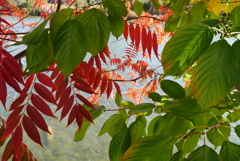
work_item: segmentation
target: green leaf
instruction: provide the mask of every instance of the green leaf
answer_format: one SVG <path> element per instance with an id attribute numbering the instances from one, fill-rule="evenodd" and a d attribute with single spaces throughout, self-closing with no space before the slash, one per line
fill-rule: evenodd
<path id="1" fill-rule="evenodd" d="M 211 27 L 215 27 L 215 26 L 219 25 L 220 21 L 217 19 L 211 19 L 207 20 L 200 22 L 203 23 Z"/>
<path id="2" fill-rule="evenodd" d="M 178 26 L 182 26 L 183 22 L 180 23 L 179 21 L 181 20 L 181 15 L 174 15 L 170 16 L 167 20 L 165 24 L 164 31 L 167 32 L 175 32 Z"/>
<path id="3" fill-rule="evenodd" d="M 235 122 L 239 120 L 240 120 L 240 111 L 236 111 L 229 113 L 230 114 L 226 117 L 228 118 L 229 122 Z"/>
<path id="4" fill-rule="evenodd" d="M 170 75 L 180 75 L 184 73 L 188 68 L 192 66 L 192 65 L 209 45 L 211 42 L 213 38 L 213 32 L 207 25 L 200 23 L 196 23 L 198 24 L 188 25 L 178 30 L 174 35 L 167 43 L 164 48 L 162 54 L 162 61 L 163 67 L 165 74 L 164 73 L 165 76 Z"/>
<path id="5" fill-rule="evenodd" d="M 189 12 L 189 14 L 192 20 L 192 24 L 193 23 L 199 22 L 204 20 L 208 12 L 207 13 L 206 6 L 206 2 L 205 2 L 201 1 L 203 2 L 198 2 L 194 4 L 191 8 Z"/>
<path id="6" fill-rule="evenodd" d="M 171 159 L 174 141 L 174 138 L 168 136 L 162 135 L 160 136 L 152 136 L 141 139 L 137 141 L 133 144 L 130 147 L 125 153 L 122 159 L 122 161 L 166 161 Z"/>
<path id="7" fill-rule="evenodd" d="M 45 27 L 47 24 L 51 16 L 50 16 L 39 25 L 29 33 L 23 37 L 21 44 L 33 45 L 42 41 L 42 37 L 43 39 L 42 35 L 44 31 Z"/>
<path id="8" fill-rule="evenodd" d="M 131 136 L 131 142 L 133 143 L 138 140 L 146 136 L 146 130 L 145 132 L 146 122 L 146 118 L 143 116 L 138 116 L 135 122 L 132 123 L 129 127 L 130 132 Z M 140 121 L 144 119 L 140 119 L 143 118 L 145 118 L 145 125 L 142 121 Z"/>
<path id="9" fill-rule="evenodd" d="M 232 47 L 237 58 L 236 57 L 236 61 L 239 62 L 240 58 L 240 52 L 239 48 L 240 44 L 240 40 L 236 40 L 238 41 L 235 41 L 233 45 L 232 46 Z M 239 92 L 240 90 L 240 76 L 239 78 L 240 74 L 240 67 L 239 63 L 237 63 L 237 73 L 236 73 L 238 76 L 237 80 L 235 85 L 238 90 Z"/>
<path id="10" fill-rule="evenodd" d="M 135 12 L 138 16 L 141 16 L 143 10 L 143 6 L 142 3 L 137 0 L 135 1 L 134 2 L 133 8 Z"/>
<path id="11" fill-rule="evenodd" d="M 124 127 L 123 127 L 115 134 L 114 135 L 110 143 L 109 150 L 109 157 L 111 161 L 120 161 L 122 157 L 125 152 L 129 147 L 131 142 L 131 138 L 129 130 L 126 126 Z"/>
<path id="12" fill-rule="evenodd" d="M 53 44 L 55 41 L 56 36 L 58 32 L 58 31 L 63 24 L 68 20 L 72 18 L 73 18 L 74 10 L 75 9 L 66 8 L 68 9 L 63 9 L 61 10 L 53 16 L 52 20 L 50 24 L 50 33 Z"/>
<path id="13" fill-rule="evenodd" d="M 228 140 L 228 138 L 230 135 L 231 129 L 229 128 L 231 128 L 229 123 L 224 123 L 226 124 L 221 125 L 217 128 L 214 128 L 208 131 L 207 133 L 207 137 L 210 142 L 214 145 L 216 146 L 214 147 L 221 146 L 224 142 L 224 141 Z M 208 125 L 208 127 L 211 127 L 219 124 L 219 121 L 222 121 L 222 118 L 218 117 L 218 121 L 215 117 L 211 119 L 210 118 Z"/>
<path id="14" fill-rule="evenodd" d="M 121 106 L 122 99 L 121 95 L 117 92 L 116 91 L 115 102 L 118 106 Z"/>
<path id="15" fill-rule="evenodd" d="M 162 99 L 160 95 L 158 93 L 154 92 L 150 93 L 149 92 L 149 97 L 153 100 L 151 101 L 157 102 L 161 102 L 161 98 Z"/>
<path id="16" fill-rule="evenodd" d="M 172 6 L 172 9 L 175 15 L 181 14 L 186 8 L 189 4 L 190 0 L 178 0 L 175 2 L 174 3 Z"/>
<path id="17" fill-rule="evenodd" d="M 150 111 L 156 107 L 154 104 L 150 103 L 142 103 L 137 105 L 136 105 L 131 108 L 128 113 L 130 115 L 138 113 L 142 113 Z"/>
<path id="18" fill-rule="evenodd" d="M 123 17 L 127 16 L 128 13 L 125 6 L 124 2 L 119 0 L 103 0 L 103 6 L 106 8 L 108 8 L 108 14 L 111 16 L 116 17 L 114 18 L 119 17 Z"/>
<path id="19" fill-rule="evenodd" d="M 81 128 L 80 131 L 78 129 L 75 133 L 74 140 L 76 142 L 82 141 L 85 136 L 88 129 L 92 124 L 92 123 L 84 118 L 84 120 Z M 95 108 L 97 109 L 89 109 L 88 111 L 90 115 L 91 115 L 93 120 L 94 120 L 101 115 L 104 109 L 102 106 L 96 106 Z"/>
<path id="20" fill-rule="evenodd" d="M 240 125 L 238 125 L 234 128 L 235 132 L 240 139 Z"/>
<path id="21" fill-rule="evenodd" d="M 192 99 L 189 98 L 185 99 L 175 102 L 169 110 L 175 115 L 183 117 L 193 118 L 192 117 L 202 113 L 202 110 L 200 106 L 195 99 Z"/>
<path id="22" fill-rule="evenodd" d="M 151 1 L 156 11 L 158 11 L 160 6 L 159 1 L 160 0 L 153 0 Z"/>
<path id="23" fill-rule="evenodd" d="M 81 24 L 78 20 L 74 19 L 74 20 L 70 19 L 63 24 L 59 30 L 57 34 L 56 39 L 54 46 L 54 56 L 57 64 L 59 68 L 65 76 L 66 77 L 72 72 L 81 61 L 85 58 L 87 51 L 87 44 L 84 31 Z"/>
<path id="24" fill-rule="evenodd" d="M 240 11 L 239 13 L 240 9 L 240 6 L 235 7 L 233 10 L 232 10 L 230 14 L 230 18 L 232 21 L 235 27 L 236 27 L 240 26 Z"/>
<path id="25" fill-rule="evenodd" d="M 148 129 L 148 136 L 154 135 L 154 131 L 155 123 L 159 120 L 161 116 L 155 116 L 157 117 L 153 118 L 149 124 Z"/>
<path id="26" fill-rule="evenodd" d="M 238 145 L 228 141 L 225 141 L 222 146 L 220 151 L 220 155 L 224 161 L 235 161 L 240 160 L 240 152 L 239 154 L 240 149 L 240 145 Z"/>
<path id="27" fill-rule="evenodd" d="M 106 46 L 110 36 L 110 25 L 108 20 L 106 16 L 101 10 L 93 8 L 93 9 L 88 10 L 81 14 L 76 17 L 76 19 L 80 21 L 83 27 L 83 29 L 85 33 L 85 35 L 87 35 L 86 39 L 83 39 L 86 41 L 87 39 L 88 48 L 88 52 L 89 52 L 94 56 L 101 52 L 105 47 Z"/>
<path id="28" fill-rule="evenodd" d="M 184 161 L 184 159 L 183 152 L 181 150 L 179 151 L 172 156 L 170 161 Z"/>
<path id="29" fill-rule="evenodd" d="M 217 104 L 221 99 L 228 94 L 235 84 L 237 79 L 236 74 L 236 57 L 231 47 L 226 40 L 220 40 L 210 45 L 208 49 L 204 52 L 202 56 L 197 63 L 197 66 L 193 70 L 192 83 L 192 87 L 193 93 L 198 102 L 204 110 L 208 108 L 213 105 Z"/>
<path id="30" fill-rule="evenodd" d="M 160 85 L 162 89 L 169 97 L 177 99 L 181 99 L 185 97 L 185 91 L 183 87 L 177 83 L 173 81 L 169 80 L 164 80 L 160 82 Z"/>
<path id="31" fill-rule="evenodd" d="M 118 40 L 119 36 L 121 36 L 124 31 L 125 27 L 124 23 L 124 19 L 121 17 L 116 17 L 108 16 L 108 19 L 110 24 L 110 28 L 113 36 L 115 36 Z"/>
<path id="32" fill-rule="evenodd" d="M 199 160 L 206 161 L 223 161 L 221 157 L 211 148 L 205 145 L 203 146 L 202 146 L 193 151 L 189 156 L 187 160 L 190 161 L 201 161 Z"/>
<path id="33" fill-rule="evenodd" d="M 121 105 L 125 108 L 131 108 L 136 105 L 130 101 L 124 101 L 126 102 L 122 102 Z"/>

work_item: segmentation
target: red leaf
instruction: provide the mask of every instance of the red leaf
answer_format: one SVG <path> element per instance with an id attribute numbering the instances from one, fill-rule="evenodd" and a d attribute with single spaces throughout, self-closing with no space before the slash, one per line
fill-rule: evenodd
<path id="1" fill-rule="evenodd" d="M 46 86 L 47 86 L 53 89 L 53 91 L 56 90 L 55 86 L 50 78 L 46 75 L 42 73 L 38 73 L 37 76 L 38 80 L 43 84 Z"/>
<path id="2" fill-rule="evenodd" d="M 32 84 L 34 77 L 35 74 L 31 74 L 27 79 L 25 85 L 28 86 Z"/>
<path id="3" fill-rule="evenodd" d="M 105 92 L 107 85 L 107 78 L 105 75 L 103 78 L 102 76 L 102 81 L 100 89 L 101 89 L 101 91 L 100 95 L 101 95 Z"/>
<path id="4" fill-rule="evenodd" d="M 103 62 L 107 65 L 106 59 L 102 51 L 99 55 Z"/>
<path id="5" fill-rule="evenodd" d="M 38 110 L 36 110 L 33 106 L 29 105 L 28 104 L 26 111 L 27 109 L 27 113 L 28 115 L 35 124 L 42 130 L 49 133 L 50 134 L 51 134 L 49 130 L 45 120 L 41 114 L 40 114 Z"/>
<path id="6" fill-rule="evenodd" d="M 2 103 L 5 109 L 7 108 L 5 106 L 6 102 L 7 92 L 6 83 L 4 78 L 2 74 L 2 70 L 0 67 L 0 90 L 1 88 L 0 93 L 0 100 Z"/>
<path id="7" fill-rule="evenodd" d="M 113 82 L 118 93 L 118 95 L 119 93 L 121 97 L 122 96 L 120 87 L 117 83 L 113 81 Z"/>
<path id="8" fill-rule="evenodd" d="M 101 72 L 100 71 L 96 74 L 95 78 L 94 82 L 95 81 L 93 85 L 93 88 L 94 90 L 97 89 L 98 85 L 99 86 L 101 79 Z"/>
<path id="9" fill-rule="evenodd" d="M 75 111 L 77 112 L 76 115 L 76 121 L 78 125 L 79 128 L 78 129 L 79 132 L 82 126 L 83 120 L 83 116 L 79 110 Z"/>
<path id="10" fill-rule="evenodd" d="M 89 113 L 82 105 L 78 104 L 78 108 L 82 115 L 89 121 L 93 123 L 92 117 Z"/>
<path id="11" fill-rule="evenodd" d="M 93 58 L 95 58 L 96 65 L 99 70 L 101 71 L 101 63 L 98 55 L 97 55 Z"/>
<path id="12" fill-rule="evenodd" d="M 147 36 L 147 49 L 150 60 L 151 58 L 152 44 L 152 39 L 151 32 L 149 29 Z"/>
<path id="13" fill-rule="evenodd" d="M 60 85 L 56 92 L 56 100 L 58 100 L 63 94 L 66 89 L 67 85 L 68 85 L 68 81 L 63 81 Z"/>
<path id="14" fill-rule="evenodd" d="M 112 81 L 110 81 L 108 82 L 107 93 L 107 97 L 108 99 L 112 91 Z"/>
<path id="15" fill-rule="evenodd" d="M 12 122 L 7 123 L 6 128 L 3 133 L 1 139 L 2 139 L 9 136 L 13 131 L 19 123 L 21 116 L 22 115 L 18 115 L 16 118 L 11 121 Z"/>
<path id="16" fill-rule="evenodd" d="M 94 94 L 94 91 L 89 87 L 79 84 L 74 84 L 74 87 L 78 88 L 77 89 L 90 94 Z"/>
<path id="17" fill-rule="evenodd" d="M 27 96 L 27 94 L 22 94 L 24 95 L 21 95 L 16 99 L 13 101 L 10 107 L 9 111 L 15 110 L 20 104 L 22 104 Z"/>
<path id="18" fill-rule="evenodd" d="M 78 109 L 77 108 L 77 104 L 75 104 L 71 111 L 69 115 L 68 120 L 67 126 L 68 126 L 75 120 L 77 111 Z"/>
<path id="19" fill-rule="evenodd" d="M 107 44 L 106 46 L 103 50 L 103 54 L 104 52 L 106 56 L 110 59 L 112 58 L 110 58 L 110 54 L 109 49 Z"/>
<path id="20" fill-rule="evenodd" d="M 141 41 L 143 52 L 144 53 L 147 47 L 147 34 L 146 29 L 144 26 L 142 29 L 142 36 L 141 40 L 143 41 Z"/>
<path id="21" fill-rule="evenodd" d="M 23 138 L 22 127 L 20 124 L 19 127 L 18 125 L 15 131 L 14 131 L 12 139 L 13 141 L 13 146 L 15 157 L 20 160 L 20 149 L 22 142 Z"/>
<path id="22" fill-rule="evenodd" d="M 10 60 L 8 60 L 15 68 L 17 73 L 18 71 L 22 76 L 22 70 L 20 66 L 16 60 L 10 53 L 5 50 L 3 51 L 5 56 Z"/>
<path id="23" fill-rule="evenodd" d="M 54 83 L 57 88 L 61 85 L 60 84 L 64 81 L 64 76 L 61 72 L 57 77 Z"/>
<path id="24" fill-rule="evenodd" d="M 60 99 L 59 104 L 58 102 L 58 107 L 55 112 L 62 108 L 63 106 L 67 101 L 70 95 L 71 91 L 71 87 L 69 86 L 64 92 L 61 98 Z"/>
<path id="25" fill-rule="evenodd" d="M 54 70 L 55 68 L 56 62 L 54 62 L 49 66 L 48 71 L 48 72 Z"/>
<path id="26" fill-rule="evenodd" d="M 23 126 L 27 134 L 33 141 L 37 143 L 43 147 L 42 143 L 41 142 L 39 131 L 37 129 L 35 125 L 30 118 L 25 115 L 24 114 L 22 121 Z"/>
<path id="27" fill-rule="evenodd" d="M 48 116 L 56 118 L 53 114 L 50 108 L 42 99 L 43 98 L 41 98 L 35 94 L 32 94 L 31 96 L 31 100 L 34 106 L 40 111 L 44 114 Z"/>
<path id="28" fill-rule="evenodd" d="M 12 144 L 12 139 L 10 139 L 7 144 L 2 155 L 2 159 L 0 160 L 5 161 L 6 161 L 11 157 L 13 153 Z"/>
<path id="29" fill-rule="evenodd" d="M 135 35 L 134 31 L 134 27 L 133 23 L 130 23 L 129 29 L 130 31 L 129 30 L 130 34 L 130 37 L 134 45 L 135 39 L 134 41 L 135 36 L 133 35 Z"/>
<path id="30" fill-rule="evenodd" d="M 60 121 L 67 115 L 72 107 L 74 100 L 74 96 L 72 95 L 67 101 L 65 104 L 61 113 L 61 116 Z"/>
<path id="31" fill-rule="evenodd" d="M 95 69 L 93 67 L 90 73 L 90 75 L 89 75 L 89 81 L 88 82 L 89 83 L 89 86 L 91 86 L 92 85 L 95 79 L 95 74 L 96 72 L 95 72 Z M 90 87 L 91 88 L 91 87 Z"/>
<path id="32" fill-rule="evenodd" d="M 10 26 L 13 26 L 11 24 L 2 18 L 0 16 L 0 22 L 4 22 L 6 24 Z"/>
<path id="33" fill-rule="evenodd" d="M 127 42 L 128 36 L 128 25 L 126 21 L 124 21 L 125 26 L 124 33 L 123 32 L 124 37 L 126 40 Z"/>
<path id="34" fill-rule="evenodd" d="M 58 75 L 60 71 L 57 67 L 55 69 L 54 67 L 52 74 L 51 73 L 51 78 L 52 80 L 56 78 Z"/>
<path id="35" fill-rule="evenodd" d="M 51 103 L 56 104 L 56 103 L 55 99 L 50 91 L 44 86 L 38 83 L 35 83 L 34 88 L 35 90 L 42 98 Z"/>
<path id="36" fill-rule="evenodd" d="M 140 28 L 138 24 L 137 23 L 135 30 L 135 36 L 134 34 L 135 38 L 135 46 L 137 50 L 138 50 L 138 49 L 140 42 Z"/>
<path id="37" fill-rule="evenodd" d="M 93 57 L 90 57 L 89 61 L 88 62 L 88 67 L 89 69 L 93 68 L 94 62 Z"/>
<path id="38" fill-rule="evenodd" d="M 93 105 L 85 98 L 79 94 L 76 94 L 78 99 L 88 106 L 89 107 L 93 109 L 95 109 Z"/>
<path id="39" fill-rule="evenodd" d="M 20 106 L 14 109 L 14 111 L 8 116 L 7 123 L 8 124 L 18 116 L 19 116 L 19 115 L 22 111 L 24 107 L 24 105 L 23 105 L 21 106 Z"/>
<path id="40" fill-rule="evenodd" d="M 21 94 L 22 92 L 18 84 L 12 75 L 4 68 L 2 68 L 2 74 L 5 79 L 5 80 L 8 84 L 10 86 L 17 92 Z"/>
<path id="41" fill-rule="evenodd" d="M 70 75 L 71 79 L 80 84 L 87 86 L 89 86 L 86 82 L 76 75 L 71 75 L 71 77 Z"/>
<path id="42" fill-rule="evenodd" d="M 155 54 L 158 59 L 159 59 L 158 54 L 158 49 L 157 36 L 155 32 L 153 34 L 152 43 L 153 49 Z"/>

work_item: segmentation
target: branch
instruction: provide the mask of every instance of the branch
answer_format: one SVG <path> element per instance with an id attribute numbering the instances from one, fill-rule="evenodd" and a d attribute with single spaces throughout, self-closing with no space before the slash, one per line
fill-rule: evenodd
<path id="1" fill-rule="evenodd" d="M 21 33 L 1 33 L 1 35 L 22 35 L 30 33 L 28 32 L 25 32 Z"/>
<path id="2" fill-rule="evenodd" d="M 23 59 L 21 58 L 25 57 L 26 53 L 26 50 L 24 50 L 22 51 L 14 56 L 14 57 L 17 61 Z"/>
<path id="3" fill-rule="evenodd" d="M 62 0 L 58 0 L 58 5 L 57 6 L 56 13 L 60 11 L 61 7 Z"/>

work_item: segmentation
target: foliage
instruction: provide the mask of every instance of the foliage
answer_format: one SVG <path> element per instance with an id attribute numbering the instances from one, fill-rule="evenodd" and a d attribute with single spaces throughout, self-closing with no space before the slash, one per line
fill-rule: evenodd
<path id="1" fill-rule="evenodd" d="M 42 16 L 46 19 L 21 39 L 17 35 L 12 24 L 1 17 L 0 80 L 0 100 L 5 110 L 11 113 L 5 121 L 0 115 L 0 146 L 6 146 L 2 156 L 2 160 L 36 160 L 31 152 L 23 141 L 24 130 L 31 140 L 42 146 L 39 130 L 52 134 L 43 115 L 61 120 L 67 117 L 67 127 L 75 122 L 78 126 L 73 141 L 82 141 L 89 127 L 94 120 L 106 111 L 114 112 L 103 125 L 98 136 L 108 133 L 112 137 L 109 146 L 109 159 L 113 161 L 178 160 L 240 160 L 238 151 L 240 146 L 229 138 L 235 133 L 239 138 L 240 132 L 238 122 L 240 118 L 239 111 L 239 85 L 239 60 L 240 56 L 238 35 L 240 26 L 239 16 L 240 2 L 233 0 L 229 1 L 211 0 L 175 0 L 151 1 L 151 9 L 165 14 L 153 16 L 143 11 L 145 6 L 139 0 L 133 3 L 119 0 L 104 0 L 99 3 L 85 7 L 68 8 L 60 10 L 60 0 L 55 15 L 46 11 Z M 124 54 L 119 58 L 110 51 L 108 47 L 110 36 L 114 36 L 118 40 L 125 39 L 128 44 Z M 5 0 L 1 0 L 1 13 L 20 17 L 19 22 L 26 16 L 25 10 L 20 9 Z M 13 57 L 9 51 L 2 47 L 9 41 L 17 42 L 13 45 L 26 45 L 27 49 Z M 107 100 L 115 94 L 116 109 L 99 105 L 98 99 L 106 95 Z M 8 106 L 7 99 L 11 88 L 17 93 L 17 97 Z M 184 88 L 175 81 L 171 80 L 166 76 L 172 76 L 185 79 Z M 132 82 L 127 94 L 123 96 L 121 83 L 127 83 Z M 27 67 L 23 69 L 17 61 L 26 55 Z M 154 68 L 148 63 L 147 59 L 159 59 L 159 65 Z M 167 41 L 160 56 L 158 52 L 158 45 L 164 41 Z M 136 13 L 136 18 L 128 20 L 128 16 L 132 7 Z M 142 103 L 142 96 L 149 97 L 153 101 Z M 35 0 L 34 6 L 39 7 L 46 2 Z M 145 85 L 141 88 L 133 88 L 136 81 Z M 108 64 L 108 69 L 103 68 L 102 63 Z M 60 112 L 60 118 L 56 118 L 56 111 Z M 204 145 L 197 144 L 204 138 Z M 67 1 L 70 6 L 77 2 Z M 229 38 L 233 39 L 233 44 L 228 43 Z M 220 147 L 220 152 L 211 147 Z M 163 73 L 158 69 L 163 66 Z M 125 99 L 132 98 L 134 102 Z M 166 94 L 159 93 L 160 89 Z"/>

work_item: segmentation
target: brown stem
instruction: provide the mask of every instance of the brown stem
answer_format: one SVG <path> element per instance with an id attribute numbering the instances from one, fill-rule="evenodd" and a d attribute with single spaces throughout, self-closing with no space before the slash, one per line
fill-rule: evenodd
<path id="1" fill-rule="evenodd" d="M 62 0 L 58 0 L 58 5 L 57 6 L 56 13 L 60 11 L 61 7 Z"/>
<path id="2" fill-rule="evenodd" d="M 25 57 L 26 53 L 26 50 L 24 50 L 22 51 L 13 57 L 18 61 L 19 60 L 21 60 L 21 58 Z"/>

